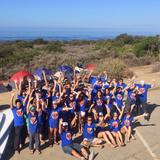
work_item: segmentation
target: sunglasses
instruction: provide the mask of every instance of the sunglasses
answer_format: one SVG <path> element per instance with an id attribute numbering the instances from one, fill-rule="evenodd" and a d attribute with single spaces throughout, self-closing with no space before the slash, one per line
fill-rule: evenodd
<path id="1" fill-rule="evenodd" d="M 92 121 L 92 119 L 88 119 L 88 121 Z"/>

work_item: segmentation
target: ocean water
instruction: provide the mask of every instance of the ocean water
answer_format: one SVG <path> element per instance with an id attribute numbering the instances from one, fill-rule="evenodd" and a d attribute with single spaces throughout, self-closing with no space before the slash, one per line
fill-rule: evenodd
<path id="1" fill-rule="evenodd" d="M 25 27 L 21 28 L 15 27 L 0 27 L 0 41 L 4 41 L 25 40 L 33 40 L 38 38 L 42 38 L 45 40 L 94 40 L 111 39 L 117 36 L 122 33 L 126 33 L 134 35 L 156 35 L 159 33 L 155 32 L 139 31 L 137 31 L 133 30 L 135 29 L 130 30 L 124 29 L 106 29 L 102 28 L 97 29 L 91 28 L 29 28 Z"/>

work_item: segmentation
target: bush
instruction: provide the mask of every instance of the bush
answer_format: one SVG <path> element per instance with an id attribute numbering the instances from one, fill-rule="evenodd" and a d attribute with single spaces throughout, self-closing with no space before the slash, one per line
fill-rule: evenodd
<path id="1" fill-rule="evenodd" d="M 63 53 L 64 51 L 65 50 L 61 47 L 63 46 L 61 42 L 57 41 L 53 42 L 51 42 L 47 44 L 44 48 L 44 50 L 46 50 L 50 52 L 52 51 L 55 52 L 59 52 Z"/>
<path id="2" fill-rule="evenodd" d="M 7 56 L 12 56 L 15 50 L 12 46 L 7 44 L 8 45 L 0 45 L 0 58 L 9 57 Z"/>
<path id="3" fill-rule="evenodd" d="M 16 46 L 19 48 L 33 48 L 33 43 L 31 41 L 27 41 L 17 40 L 16 42 Z"/>
<path id="4" fill-rule="evenodd" d="M 44 40 L 45 39 L 40 38 L 35 40 L 34 39 L 33 43 L 38 45 L 47 44 L 49 42 Z"/>
<path id="5" fill-rule="evenodd" d="M 97 74 L 101 74 L 103 71 L 107 71 L 109 79 L 110 78 L 117 78 L 115 79 L 122 78 L 127 78 L 133 76 L 133 72 L 129 70 L 129 69 L 122 60 L 118 59 L 109 58 L 107 59 L 102 60 L 104 61 L 96 62 L 97 63 L 96 67 L 97 65 L 95 72 L 93 73 Z"/>

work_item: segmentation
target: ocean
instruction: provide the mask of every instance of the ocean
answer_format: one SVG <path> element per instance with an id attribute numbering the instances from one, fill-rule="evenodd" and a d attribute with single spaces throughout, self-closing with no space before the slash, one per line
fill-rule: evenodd
<path id="1" fill-rule="evenodd" d="M 45 40 L 60 40 L 64 41 L 77 40 L 99 40 L 110 39 L 114 38 L 120 34 L 125 33 L 133 35 L 156 35 L 160 33 L 156 32 L 138 31 L 133 30 L 135 29 L 130 30 L 126 29 L 107 29 L 101 28 L 97 29 L 93 28 L 40 28 L 20 27 L 0 27 L 0 41 L 5 41 L 24 40 L 32 40 L 36 39 L 41 38 Z"/>

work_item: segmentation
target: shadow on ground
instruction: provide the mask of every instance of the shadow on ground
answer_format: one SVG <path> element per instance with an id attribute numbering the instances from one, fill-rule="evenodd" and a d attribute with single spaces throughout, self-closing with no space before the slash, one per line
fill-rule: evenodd
<path id="1" fill-rule="evenodd" d="M 0 111 L 7 109 L 9 109 L 11 107 L 7 104 L 3 104 L 5 105 L 0 105 Z"/>

